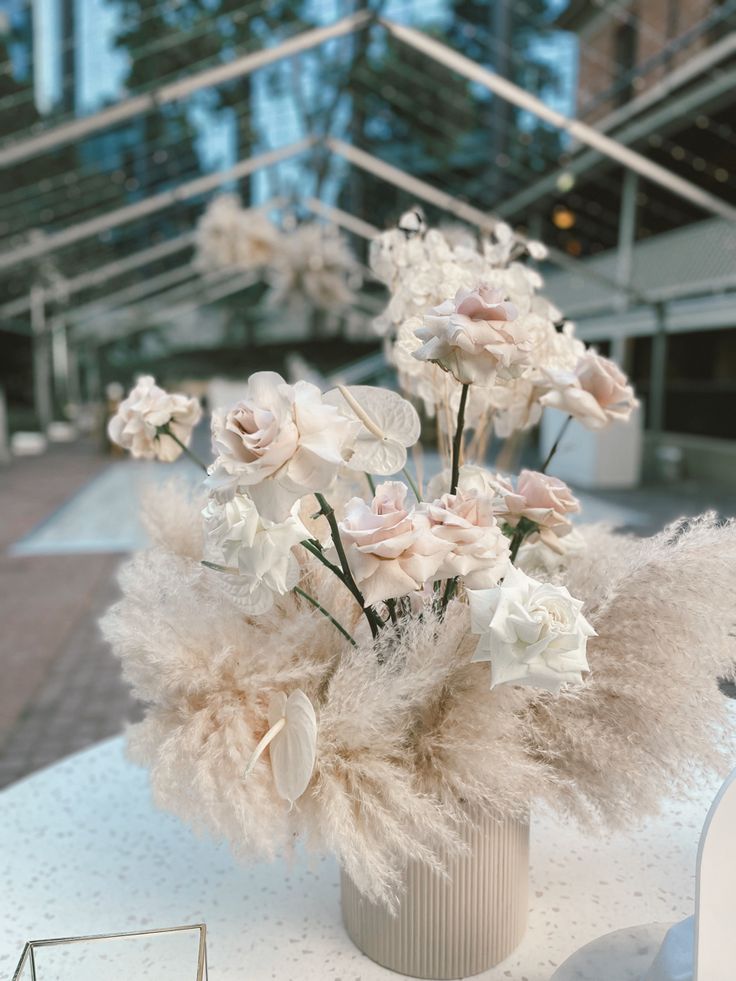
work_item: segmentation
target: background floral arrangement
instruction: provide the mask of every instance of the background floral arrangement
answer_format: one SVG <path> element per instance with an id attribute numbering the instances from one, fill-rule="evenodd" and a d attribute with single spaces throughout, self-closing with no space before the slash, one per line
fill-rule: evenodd
<path id="1" fill-rule="evenodd" d="M 282 230 L 273 223 L 263 209 L 254 208 L 244 209 L 238 195 L 223 194 L 214 198 L 199 220 L 196 232 L 196 262 L 200 268 L 212 271 L 231 267 L 259 274 L 269 285 L 268 304 L 272 307 L 307 305 L 316 309 L 336 313 L 346 310 L 354 302 L 357 288 L 362 282 L 361 269 L 346 240 L 335 227 L 315 221 L 303 222 Z"/>
<path id="2" fill-rule="evenodd" d="M 308 382 L 287 383 L 271 371 L 254 374 L 242 402 L 212 414 L 214 459 L 200 494 L 168 487 L 148 503 L 147 522 L 154 544 L 122 573 L 123 596 L 102 625 L 147 713 L 130 734 L 131 753 L 150 768 L 157 801 L 189 821 L 229 839 L 238 853 L 275 854 L 298 836 L 334 852 L 362 892 L 390 904 L 396 902 L 404 864 L 411 857 L 438 867 L 440 849 L 458 840 L 457 827 L 478 807 L 500 817 L 522 817 L 539 801 L 586 821 L 620 824 L 642 817 L 675 789 L 685 790 L 703 767 L 721 766 L 728 756 L 725 701 L 716 680 L 735 671 L 733 593 L 736 586 L 736 523 L 718 524 L 712 516 L 677 524 L 649 541 L 571 523 L 579 504 L 565 483 L 542 471 L 509 476 L 478 465 L 479 433 L 526 427 L 550 404 L 595 429 L 627 418 L 636 401 L 619 368 L 582 345 L 538 292 L 542 280 L 519 260 L 542 249 L 518 242 L 503 226 L 486 245 L 449 241 L 412 213 L 375 245 L 372 264 L 393 293 L 383 324 L 406 391 L 448 421 L 443 442 L 447 466 L 424 487 L 407 469 L 407 450 L 418 443 L 421 422 L 413 405 L 397 393 L 360 385 L 324 393 Z M 187 450 L 196 411 L 142 378 L 111 424 L 110 435 L 136 455 L 170 458 Z"/>

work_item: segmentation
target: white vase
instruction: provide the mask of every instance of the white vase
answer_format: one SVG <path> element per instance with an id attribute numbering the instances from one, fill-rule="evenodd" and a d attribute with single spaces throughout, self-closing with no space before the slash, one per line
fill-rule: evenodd
<path id="1" fill-rule="evenodd" d="M 382 905 L 367 900 L 343 871 L 341 878 L 342 913 L 348 934 L 359 949 L 377 963 L 401 974 L 428 979 L 453 979 L 471 976 L 490 969 L 510 955 L 521 941 L 526 930 L 528 907 L 529 823 L 515 820 L 497 821 L 487 815 L 479 815 L 466 823 L 464 837 L 470 849 L 462 856 L 446 856 L 447 879 L 421 863 L 410 863 L 405 874 L 405 887 L 396 916 Z"/>

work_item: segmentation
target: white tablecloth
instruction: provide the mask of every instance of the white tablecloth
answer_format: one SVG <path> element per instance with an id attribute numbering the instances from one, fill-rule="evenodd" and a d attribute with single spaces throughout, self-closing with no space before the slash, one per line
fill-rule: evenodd
<path id="1" fill-rule="evenodd" d="M 298 856 L 291 865 L 285 861 L 237 865 L 226 846 L 199 839 L 176 819 L 153 809 L 146 773 L 125 761 L 122 739 L 114 739 L 66 760 L 0 793 L 0 924 L 0 979 L 10 979 L 25 940 L 72 935 L 129 931 L 203 921 L 207 924 L 210 981 L 368 981 L 397 977 L 362 956 L 345 935 L 340 921 L 338 871 L 333 858 Z M 694 873 L 699 832 L 718 784 L 710 784 L 692 804 L 667 804 L 659 818 L 630 833 L 604 837 L 586 836 L 550 815 L 536 814 L 533 818 L 529 930 L 521 947 L 503 964 L 481 977 L 491 981 L 548 981 L 557 965 L 581 945 L 606 932 L 639 923 L 676 921 L 693 911 Z"/>

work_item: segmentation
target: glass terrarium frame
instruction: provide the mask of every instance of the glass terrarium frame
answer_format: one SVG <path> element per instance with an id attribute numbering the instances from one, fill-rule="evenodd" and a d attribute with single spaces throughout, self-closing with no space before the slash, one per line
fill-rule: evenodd
<path id="1" fill-rule="evenodd" d="M 196 981 L 207 981 L 208 977 L 206 942 L 206 923 L 147 930 L 107 934 L 77 936 L 27 941 L 11 981 L 20 981 L 24 971 L 29 967 L 31 981 L 44 981 L 43 977 L 37 972 L 36 951 L 48 947 L 96 942 L 132 939 L 193 931 L 199 931 Z"/>

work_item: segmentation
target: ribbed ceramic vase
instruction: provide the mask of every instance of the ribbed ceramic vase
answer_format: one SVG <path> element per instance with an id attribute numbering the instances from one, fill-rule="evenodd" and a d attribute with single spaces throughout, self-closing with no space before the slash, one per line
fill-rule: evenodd
<path id="1" fill-rule="evenodd" d="M 490 969 L 510 955 L 520 943 L 526 930 L 528 905 L 529 823 L 511 820 L 499 822 L 486 815 L 479 815 L 477 820 L 468 821 L 464 835 L 470 849 L 462 856 L 446 856 L 447 879 L 420 863 L 410 863 L 406 871 L 405 886 L 397 916 L 382 905 L 367 900 L 343 871 L 341 879 L 343 918 L 348 934 L 359 949 L 377 963 L 401 974 L 428 979 L 452 979 L 468 977 Z"/>

